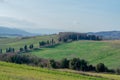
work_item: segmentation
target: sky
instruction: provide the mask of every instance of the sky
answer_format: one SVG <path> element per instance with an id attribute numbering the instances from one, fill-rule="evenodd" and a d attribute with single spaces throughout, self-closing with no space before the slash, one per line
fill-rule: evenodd
<path id="1" fill-rule="evenodd" d="M 108 31 L 115 30 L 119 31 L 120 29 L 120 0 L 0 0 L 0 26 L 4 26 L 12 28 L 17 28 L 25 30 L 29 32 L 41 33 L 40 32 L 40 30 L 44 29 L 49 30 L 66 31 L 85 32 L 89 32 Z"/>

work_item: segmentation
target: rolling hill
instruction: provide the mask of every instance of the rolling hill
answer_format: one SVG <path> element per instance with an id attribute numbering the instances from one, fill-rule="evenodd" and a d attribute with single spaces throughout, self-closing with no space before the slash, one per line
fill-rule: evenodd
<path id="1" fill-rule="evenodd" d="M 55 41 L 56 39 L 57 41 L 57 37 L 59 36 L 55 35 L 45 35 L 47 36 L 42 36 L 28 37 L 24 37 L 10 38 L 0 38 L 0 48 L 4 50 L 2 51 L 5 51 L 5 49 L 11 47 L 17 49 L 15 50 L 20 50 L 18 49 L 25 46 L 23 45 L 27 45 L 34 44 L 35 47 L 39 47 L 39 41 L 44 41 L 51 40 L 53 37 Z"/>
<path id="2" fill-rule="evenodd" d="M 39 57 L 50 59 L 54 59 L 59 60 L 63 58 L 68 58 L 79 57 L 79 58 L 87 60 L 90 64 L 92 64 L 96 65 L 96 64 L 101 62 L 103 63 L 110 68 L 116 68 L 120 67 L 120 42 L 119 40 L 103 41 L 83 41 L 79 40 L 81 41 L 76 41 L 69 43 L 63 43 L 56 46 L 52 48 L 43 48 L 40 50 L 31 52 L 31 54 L 35 55 Z M 42 41 L 51 40 L 53 37 L 56 41 L 58 36 L 56 35 L 48 35 L 46 36 L 38 36 L 34 37 L 18 38 L 7 38 L 3 39 L 5 38 L 0 39 L 0 48 L 1 48 L 5 51 L 6 48 L 12 47 L 16 49 L 17 50 L 19 50 L 19 48 L 24 46 L 25 44 L 27 45 L 34 44 L 34 47 L 38 47 L 38 42 L 44 40 Z"/>
<path id="3" fill-rule="evenodd" d="M 111 80 L 107 78 L 103 76 L 103 77 L 87 76 L 88 75 L 77 74 L 70 72 L 63 72 L 55 70 L 50 70 L 41 68 L 28 66 L 24 65 L 13 64 L 13 63 L 0 62 L 0 80 Z M 116 77 L 120 77 L 118 76 L 116 76 L 112 75 L 116 78 Z"/>
<path id="4" fill-rule="evenodd" d="M 79 58 L 87 60 L 90 64 L 92 64 L 96 65 L 97 63 L 101 63 L 101 62 L 103 63 L 110 68 L 119 68 L 120 66 L 120 41 L 76 41 L 74 42 L 61 44 L 52 48 L 43 48 L 42 50 L 30 52 L 34 55 L 45 58 L 50 59 L 61 60 L 59 59 L 68 58 L 79 57 Z"/>

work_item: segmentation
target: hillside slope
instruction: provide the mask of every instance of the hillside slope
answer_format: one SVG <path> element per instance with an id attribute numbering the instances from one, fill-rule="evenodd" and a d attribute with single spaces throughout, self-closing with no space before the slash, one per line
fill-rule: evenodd
<path id="1" fill-rule="evenodd" d="M 0 80 L 109 80 L 105 78 L 100 78 L 89 76 L 88 76 L 77 74 L 66 72 L 57 71 L 53 70 L 44 69 L 40 68 L 32 67 L 24 65 L 11 64 L 11 63 L 0 62 Z"/>
<path id="2" fill-rule="evenodd" d="M 97 65 L 96 64 L 101 62 L 106 64 L 109 68 L 116 68 L 120 67 L 120 41 L 118 40 L 113 41 L 115 40 L 111 41 L 77 41 L 70 43 L 63 43 L 59 45 L 52 48 L 43 48 L 42 50 L 38 51 L 33 51 L 32 53 L 33 55 L 37 55 L 37 56 L 49 59 L 49 58 L 59 60 L 63 58 L 69 58 L 78 57 L 82 59 L 84 59 L 88 61 L 92 64 L 93 64 Z M 50 35 L 48 36 L 39 36 L 35 37 L 19 38 L 10 38 L 0 39 L 0 48 L 1 48 L 5 51 L 6 48 L 12 47 L 16 49 L 17 50 L 19 50 L 20 47 L 24 47 L 25 43 L 27 45 L 34 44 L 34 47 L 38 47 L 38 42 L 44 40 L 42 41 L 51 40 L 53 37 L 56 41 L 58 36 L 56 35 Z"/>
<path id="3" fill-rule="evenodd" d="M 40 36 L 30 37 L 25 37 L 11 38 L 0 38 L 0 48 L 4 50 L 7 48 L 11 47 L 17 49 L 15 50 L 20 50 L 18 49 L 25 46 L 23 45 L 27 45 L 34 44 L 34 47 L 39 47 L 39 41 L 44 41 L 51 40 L 53 37 L 55 41 L 56 39 L 57 41 L 57 35 L 51 35 L 47 36 L 48 35 L 44 36 Z"/>
<path id="4" fill-rule="evenodd" d="M 56 46 L 53 48 L 43 48 L 42 50 L 38 51 L 31 52 L 32 54 L 40 57 L 53 59 L 59 60 L 63 58 L 69 58 L 78 57 L 82 59 L 84 59 L 88 61 L 89 61 L 89 63 L 97 65 L 95 64 L 103 62 L 101 63 L 103 63 L 110 68 L 116 68 L 120 67 L 120 41 L 76 41 L 71 43 L 66 43 Z"/>

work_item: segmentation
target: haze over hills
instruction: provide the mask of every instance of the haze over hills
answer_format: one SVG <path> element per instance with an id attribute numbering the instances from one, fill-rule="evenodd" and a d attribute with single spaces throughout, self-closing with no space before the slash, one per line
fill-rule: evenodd
<path id="1" fill-rule="evenodd" d="M 88 34 L 99 36 L 100 36 L 104 39 L 111 40 L 119 40 L 120 38 L 120 31 L 103 31 L 99 32 L 89 32 Z"/>
<path id="2" fill-rule="evenodd" d="M 27 30 L 27 31 L 22 29 L 14 28 L 10 28 L 2 26 L 0 26 L 0 36 L 34 36 L 38 35 L 51 34 L 55 34 L 60 32 L 64 30 L 52 29 L 48 29 L 42 28 L 38 30 L 37 29 L 35 33 L 34 29 L 33 31 L 29 30 L 31 31 Z"/>
<path id="3" fill-rule="evenodd" d="M 42 29 L 42 27 L 39 31 L 39 33 L 29 32 L 19 29 L 15 28 L 10 28 L 2 26 L 0 26 L 0 36 L 4 37 L 9 36 L 33 36 L 45 34 L 52 34 L 61 32 L 61 30 L 51 29 Z M 88 32 L 87 34 L 91 35 L 95 35 L 100 36 L 104 39 L 111 40 L 119 40 L 120 38 L 120 31 L 101 31 L 99 32 Z"/>
<path id="4" fill-rule="evenodd" d="M 14 28 L 9 28 L 1 26 L 0 27 L 0 36 L 32 36 L 33 34 L 25 31 L 23 30 L 18 29 Z"/>

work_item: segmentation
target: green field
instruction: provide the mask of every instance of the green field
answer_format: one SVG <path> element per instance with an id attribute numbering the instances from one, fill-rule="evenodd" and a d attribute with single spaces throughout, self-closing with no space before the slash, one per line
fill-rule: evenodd
<path id="1" fill-rule="evenodd" d="M 75 73 L 80 74 L 91 76 L 93 76 L 100 77 L 112 80 L 120 80 L 120 76 L 119 75 L 111 74 L 101 73 L 89 72 L 85 72 L 72 70 L 66 69 L 57 69 L 60 71 L 67 72 L 71 72 L 77 74 Z"/>
<path id="2" fill-rule="evenodd" d="M 63 58 L 68 58 L 79 57 L 79 58 L 87 60 L 90 64 L 92 64 L 96 65 L 96 64 L 101 62 L 103 63 L 110 68 L 119 68 L 120 66 L 120 41 L 118 40 L 114 41 L 77 41 L 69 43 L 63 43 L 52 48 L 43 48 L 40 50 L 31 52 L 31 54 L 35 55 L 42 58 L 53 59 L 59 60 Z M 40 36 L 23 39 L 21 38 L 10 38 L 0 39 L 0 49 L 1 47 L 4 51 L 6 49 L 4 48 L 12 47 L 16 49 L 17 50 L 21 47 L 23 47 L 26 43 L 26 45 L 33 44 L 34 44 L 35 47 L 38 47 L 38 42 L 44 40 L 42 41 L 51 40 L 53 37 L 56 41 L 58 36 L 56 35 L 51 35 L 47 36 Z"/>
<path id="3" fill-rule="evenodd" d="M 19 50 L 20 47 L 24 47 L 24 45 L 27 45 L 34 44 L 35 47 L 39 47 L 39 43 L 40 41 L 44 41 L 51 40 L 53 37 L 56 41 L 57 37 L 57 35 L 50 35 L 48 36 L 38 36 L 34 37 L 20 38 L 22 37 L 14 38 L 0 38 L 0 48 L 4 50 L 7 48 L 11 47 L 17 49 L 15 50 Z"/>
<path id="4" fill-rule="evenodd" d="M 80 74 L 78 74 L 70 72 L 65 72 L 54 70 L 43 69 L 41 68 L 33 67 L 25 65 L 20 65 L 11 63 L 1 62 L 0 63 L 0 80 L 110 80 L 110 79 L 102 77 L 89 76 Z M 119 76 L 114 76 L 117 77 Z"/>
<path id="5" fill-rule="evenodd" d="M 43 48 L 43 49 L 39 51 L 35 51 L 31 53 L 34 55 L 38 55 L 37 56 L 50 59 L 54 59 L 59 60 L 63 58 L 69 58 L 78 57 L 82 59 L 84 59 L 88 61 L 90 62 L 88 63 L 95 64 L 102 62 L 103 63 L 110 68 L 116 68 L 120 67 L 120 41 L 75 41 L 77 42 L 67 43 L 61 44 L 57 46 L 56 46 L 53 48 Z"/>

